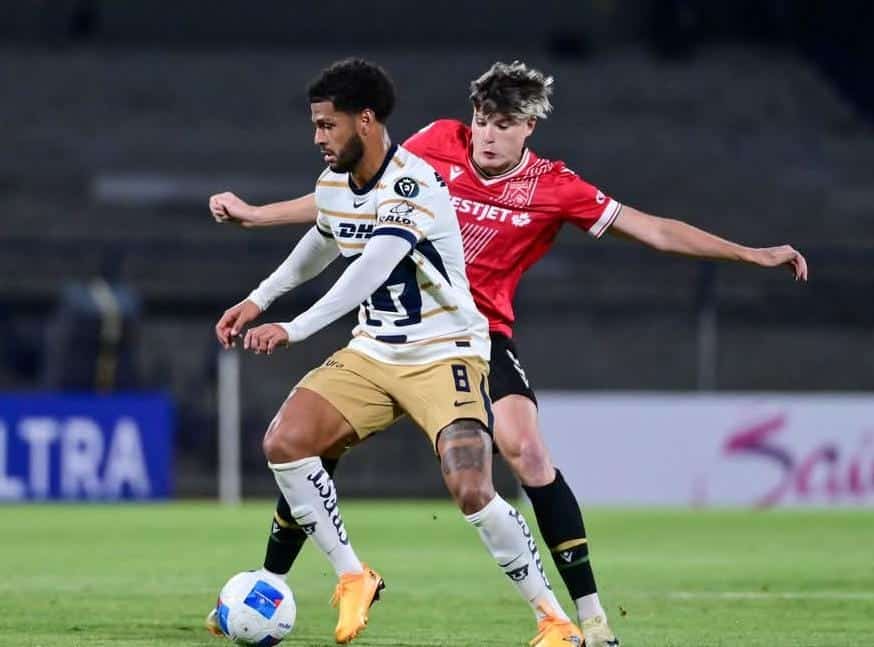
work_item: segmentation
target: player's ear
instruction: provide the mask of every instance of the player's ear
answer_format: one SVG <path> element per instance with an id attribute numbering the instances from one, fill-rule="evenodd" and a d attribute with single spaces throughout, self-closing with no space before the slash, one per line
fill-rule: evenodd
<path id="1" fill-rule="evenodd" d="M 530 136 L 534 131 L 537 124 L 537 120 L 536 117 L 529 117 L 526 124 L 526 136 Z"/>
<path id="2" fill-rule="evenodd" d="M 362 130 L 362 134 L 366 134 L 376 121 L 375 117 L 375 113 L 370 109 L 364 109 L 359 115 L 358 122 Z"/>

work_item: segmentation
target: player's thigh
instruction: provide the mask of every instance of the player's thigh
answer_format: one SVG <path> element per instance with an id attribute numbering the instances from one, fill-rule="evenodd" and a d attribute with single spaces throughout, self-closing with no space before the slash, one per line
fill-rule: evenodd
<path id="1" fill-rule="evenodd" d="M 301 444 L 305 450 L 319 449 L 318 454 L 309 455 L 336 456 L 345 448 L 390 425 L 401 413 L 392 398 L 363 371 L 368 367 L 358 364 L 356 354 L 344 349 L 334 354 L 319 367 L 307 374 L 298 384 L 272 423 L 267 435 L 277 434 L 277 442 L 290 443 L 296 447 Z"/>
<path id="2" fill-rule="evenodd" d="M 519 358 L 515 345 L 509 338 L 495 333 L 492 337 L 492 352 L 490 364 L 489 383 L 494 406 L 495 420 L 495 441 L 497 448 L 523 484 L 535 486 L 549 484 L 554 478 L 554 468 L 543 438 L 539 430 L 536 397 Z"/>
<path id="3" fill-rule="evenodd" d="M 519 395 L 508 395 L 494 403 L 495 421 L 494 439 L 498 449 L 516 475 L 525 485 L 534 486 L 546 485 L 554 479 L 554 467 L 538 424 L 537 409 L 529 398 Z"/>
<path id="4" fill-rule="evenodd" d="M 436 450 L 438 438 L 442 431 L 458 420 L 473 420 L 490 436 L 492 432 L 494 419 L 487 383 L 488 365 L 482 359 L 475 357 L 462 357 L 442 360 L 416 367 L 391 366 L 388 370 L 387 389 L 406 413 L 427 434 Z"/>
<path id="5" fill-rule="evenodd" d="M 530 400 L 536 408 L 537 400 L 531 383 L 523 366 L 515 344 L 512 339 L 498 333 L 492 333 L 491 338 L 491 349 L 489 377 L 489 391 L 493 402 L 497 402 L 510 395 L 520 395 Z"/>
<path id="6" fill-rule="evenodd" d="M 318 393 L 304 388 L 297 387 L 284 402 L 269 426 L 263 441 L 264 453 L 270 463 L 281 463 L 314 456 L 339 456 L 343 449 L 356 436 L 348 422 L 332 404 Z"/>

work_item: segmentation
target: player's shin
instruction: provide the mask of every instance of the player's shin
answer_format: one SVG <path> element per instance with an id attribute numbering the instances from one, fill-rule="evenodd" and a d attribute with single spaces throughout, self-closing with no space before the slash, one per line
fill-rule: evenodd
<path id="1" fill-rule="evenodd" d="M 559 573 L 576 605 L 581 622 L 596 616 L 606 619 L 606 614 L 600 602 L 589 556 L 588 541 L 580 507 L 573 493 L 565 481 L 560 471 L 556 469 L 556 477 L 552 483 L 540 487 L 522 486 L 530 499 L 542 537 L 548 546 Z"/>
<path id="2" fill-rule="evenodd" d="M 539 620 L 548 615 L 567 619 L 549 585 L 535 541 L 523 516 L 497 494 L 485 507 L 465 517 L 478 531 L 483 542 L 498 564 L 522 596 L 530 604 Z"/>
<path id="3" fill-rule="evenodd" d="M 342 520 L 333 481 L 318 457 L 312 457 L 289 462 L 270 465 L 280 489 L 287 502 L 294 521 L 316 544 L 332 564 L 337 574 L 363 572 L 363 567 L 351 546 Z"/>
<path id="4" fill-rule="evenodd" d="M 304 545 L 307 536 L 303 529 L 295 522 L 288 504 L 284 496 L 280 494 L 278 498 L 265 552 L 263 566 L 265 570 L 284 577 L 288 573 Z M 328 475 L 332 477 L 339 460 L 322 458 L 322 463 Z"/>

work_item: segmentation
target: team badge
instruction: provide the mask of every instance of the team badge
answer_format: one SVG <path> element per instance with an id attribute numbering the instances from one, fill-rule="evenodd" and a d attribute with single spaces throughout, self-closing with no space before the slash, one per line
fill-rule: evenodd
<path id="1" fill-rule="evenodd" d="M 525 178 L 518 180 L 512 180 L 507 183 L 500 199 L 503 203 L 508 204 L 517 208 L 523 208 L 529 205 L 533 196 L 537 178 Z"/>
<path id="2" fill-rule="evenodd" d="M 415 180 L 409 177 L 402 177 L 395 182 L 394 187 L 394 191 L 399 195 L 406 198 L 412 198 L 419 194 L 419 185 Z"/>

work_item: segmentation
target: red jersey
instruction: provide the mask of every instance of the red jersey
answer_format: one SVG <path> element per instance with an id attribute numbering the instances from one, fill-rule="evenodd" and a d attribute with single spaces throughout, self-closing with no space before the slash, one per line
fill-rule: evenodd
<path id="1" fill-rule="evenodd" d="M 489 321 L 490 330 L 511 336 L 514 317 L 512 303 L 521 275 L 547 252 L 562 225 L 568 221 L 600 238 L 621 211 L 621 205 L 579 177 L 562 162 L 545 159 L 526 149 L 518 165 L 502 175 L 489 178 L 479 172 L 470 160 L 471 132 L 469 126 L 453 120 L 438 120 L 408 139 L 402 146 L 432 165 L 447 184 L 461 229 L 467 275 L 476 305 Z"/>

